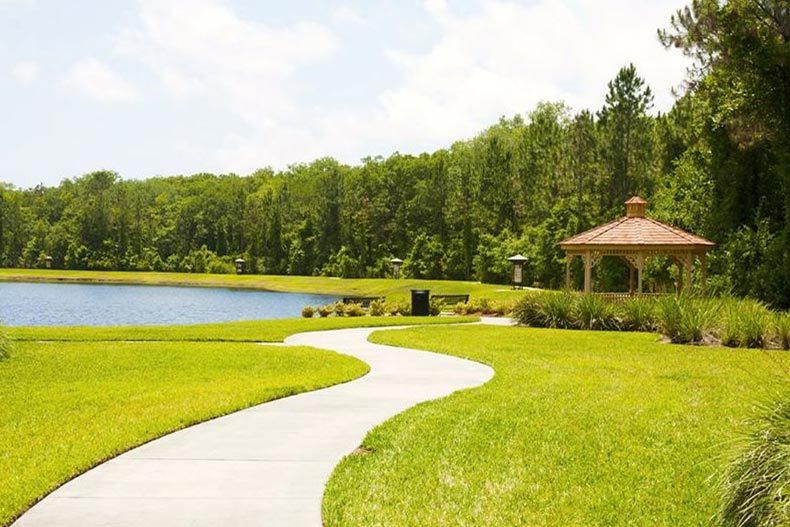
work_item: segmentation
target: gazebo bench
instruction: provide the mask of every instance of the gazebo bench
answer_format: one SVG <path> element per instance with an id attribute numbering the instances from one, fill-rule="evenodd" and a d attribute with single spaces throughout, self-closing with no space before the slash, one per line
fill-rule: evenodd
<path id="1" fill-rule="evenodd" d="M 364 308 L 369 308 L 371 303 L 375 301 L 385 301 L 385 296 L 351 296 L 347 297 L 342 297 L 342 304 L 360 304 Z"/>
<path id="2" fill-rule="evenodd" d="M 454 305 L 460 303 L 468 303 L 470 296 L 469 294 L 438 294 L 430 296 L 431 300 L 442 300 L 447 305 Z"/>

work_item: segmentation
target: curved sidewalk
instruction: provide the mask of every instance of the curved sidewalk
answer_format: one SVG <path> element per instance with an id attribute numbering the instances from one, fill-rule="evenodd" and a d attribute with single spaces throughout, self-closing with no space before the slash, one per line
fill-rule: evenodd
<path id="1" fill-rule="evenodd" d="M 493 376 L 493 370 L 481 364 L 444 355 L 367 343 L 368 334 L 381 328 L 364 328 L 298 334 L 287 339 L 285 344 L 314 346 L 351 355 L 369 363 L 371 370 L 366 376 L 348 383 L 269 402 L 178 431 L 116 457 L 63 485 L 24 514 L 12 527 L 120 527 L 143 526 L 149 527 L 256 526 L 321 527 L 321 499 L 326 481 L 341 458 L 354 450 L 373 426 L 420 402 L 441 397 L 460 389 L 481 385 Z"/>

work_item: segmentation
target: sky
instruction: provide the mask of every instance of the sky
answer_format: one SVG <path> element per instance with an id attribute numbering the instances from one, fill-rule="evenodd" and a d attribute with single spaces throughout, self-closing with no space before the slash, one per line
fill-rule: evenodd
<path id="1" fill-rule="evenodd" d="M 575 111 L 602 108 L 607 84 L 624 64 L 633 63 L 655 93 L 654 112 L 670 110 L 687 65 L 680 51 L 663 49 L 655 31 L 668 25 L 671 15 L 687 3 L 683 0 L 201 0 L 0 0 L 0 180 L 21 188 L 49 185 L 99 169 L 115 170 L 125 179 L 204 172 L 248 174 L 263 166 L 277 169 L 327 156 L 354 165 L 366 156 L 429 152 L 475 136 L 503 116 L 526 115 L 541 101 L 564 101 Z"/>

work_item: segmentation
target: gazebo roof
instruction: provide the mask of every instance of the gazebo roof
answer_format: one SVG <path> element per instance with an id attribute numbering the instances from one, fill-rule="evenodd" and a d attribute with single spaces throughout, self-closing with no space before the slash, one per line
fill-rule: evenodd
<path id="1" fill-rule="evenodd" d="M 716 244 L 712 242 L 673 226 L 665 224 L 645 216 L 644 212 L 646 201 L 638 197 L 633 197 L 626 202 L 627 215 L 608 223 L 563 240 L 559 245 L 565 250 L 581 249 L 587 247 L 592 249 L 604 247 L 638 247 L 655 248 L 660 247 L 678 249 L 683 248 L 687 249 L 706 250 Z"/>

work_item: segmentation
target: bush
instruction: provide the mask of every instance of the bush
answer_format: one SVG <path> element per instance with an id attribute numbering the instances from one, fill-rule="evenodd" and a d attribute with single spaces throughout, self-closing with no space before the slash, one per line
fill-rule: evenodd
<path id="1" fill-rule="evenodd" d="M 776 313 L 774 316 L 774 331 L 778 346 L 784 350 L 790 350 L 790 313 Z"/>
<path id="2" fill-rule="evenodd" d="M 12 341 L 4 328 L 0 325 L 0 361 L 9 358 L 11 353 L 12 347 Z"/>
<path id="3" fill-rule="evenodd" d="M 545 294 L 537 294 L 529 293 L 517 302 L 513 310 L 513 316 L 519 324 L 534 327 L 542 327 L 542 300 Z"/>
<path id="4" fill-rule="evenodd" d="M 754 301 L 731 301 L 728 305 L 722 318 L 722 327 L 720 338 L 723 345 L 733 347 L 761 348 L 768 343 L 771 326 L 771 322 L 768 309 L 761 303 Z"/>
<path id="5" fill-rule="evenodd" d="M 385 306 L 386 312 L 392 316 L 409 316 L 411 313 L 411 307 L 408 301 L 394 301 L 392 302 L 387 302 Z"/>
<path id="6" fill-rule="evenodd" d="M 594 330 L 611 330 L 618 329 L 619 325 L 617 320 L 615 307 L 602 297 L 594 295 L 583 295 L 575 300 L 575 319 L 578 325 L 581 329 Z"/>
<path id="7" fill-rule="evenodd" d="M 445 306 L 445 303 L 443 299 L 435 299 L 430 299 L 429 312 L 431 316 L 439 316 Z"/>
<path id="8" fill-rule="evenodd" d="M 719 311 L 719 303 L 711 300 L 697 300 L 682 296 L 666 296 L 659 301 L 657 311 L 657 325 L 661 332 L 674 343 L 700 343 L 711 334 Z"/>
<path id="9" fill-rule="evenodd" d="M 620 327 L 627 331 L 638 331 L 651 332 L 656 330 L 656 302 L 652 299 L 637 296 L 629 298 L 619 306 Z"/>
<path id="10" fill-rule="evenodd" d="M 577 327 L 577 323 L 575 315 L 575 299 L 576 295 L 566 292 L 560 293 L 550 293 L 545 295 L 542 300 L 542 305 L 541 314 L 543 327 L 568 329 Z"/>
<path id="11" fill-rule="evenodd" d="M 334 304 L 333 309 L 336 316 L 341 317 L 345 315 L 346 313 L 346 305 L 341 301 L 339 301 Z"/>
<path id="12" fill-rule="evenodd" d="M 353 317 L 357 317 L 364 316 L 366 313 L 364 309 L 361 304 L 354 303 L 344 305 L 344 311 L 346 316 Z"/>
<path id="13" fill-rule="evenodd" d="M 334 304 L 331 304 L 323 306 L 317 308 L 318 313 L 321 318 L 325 318 L 332 314 L 335 310 L 335 306 Z"/>
<path id="14" fill-rule="evenodd" d="M 385 307 L 385 302 L 381 300 L 375 300 L 370 303 L 369 312 L 370 316 L 382 316 L 386 314 Z"/>
<path id="15" fill-rule="evenodd" d="M 310 306 L 306 306 L 301 310 L 302 317 L 307 318 L 311 318 L 314 316 L 315 312 L 316 311 L 314 307 Z"/>
<path id="16" fill-rule="evenodd" d="M 743 453 L 731 463 L 723 479 L 723 498 L 719 516 L 722 526 L 739 526 L 760 527 L 790 525 L 790 439 L 790 393 L 786 393 L 768 408 L 764 409 L 747 440 Z"/>

